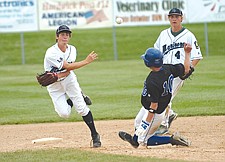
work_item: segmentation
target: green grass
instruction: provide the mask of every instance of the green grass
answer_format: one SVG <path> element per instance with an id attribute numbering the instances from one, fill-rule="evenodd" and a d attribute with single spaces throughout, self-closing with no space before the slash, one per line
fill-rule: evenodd
<path id="1" fill-rule="evenodd" d="M 83 59 L 92 49 L 99 53 L 99 60 L 81 69 L 75 70 L 81 87 L 85 93 L 91 97 L 94 104 L 90 107 L 94 116 L 95 120 L 126 119 L 134 119 L 141 106 L 140 101 L 140 97 L 144 81 L 149 71 L 144 65 L 140 57 L 147 47 L 152 47 L 161 30 L 167 28 L 167 26 L 151 26 L 146 27 L 125 27 L 117 28 L 118 55 L 119 61 L 114 61 L 112 38 L 112 29 L 74 30 L 71 42 L 78 48 L 78 60 Z M 25 43 L 26 65 L 21 65 L 20 35 L 18 33 L 4 34 L 1 33 L 0 48 L 0 80 L 1 84 L 0 89 L 0 124 L 25 124 L 32 123 L 81 121 L 83 119 L 73 110 L 70 118 L 66 120 L 59 118 L 55 112 L 50 98 L 46 89 L 39 86 L 35 77 L 37 72 L 43 72 L 43 60 L 44 54 L 47 48 L 54 43 L 54 31 L 42 31 L 44 32 L 24 33 Z M 225 115 L 225 75 L 224 71 L 225 67 L 225 54 L 223 38 L 225 34 L 224 23 L 208 23 L 209 37 L 209 57 L 205 57 L 204 24 L 190 24 L 184 25 L 189 29 L 194 32 L 199 42 L 204 58 L 199 64 L 196 69 L 192 80 L 187 80 L 184 86 L 174 100 L 173 105 L 173 109 L 181 116 L 198 116 Z M 4 153 L 0 153 L 0 161 L 53 161 L 93 161 L 173 161 L 164 159 L 154 159 L 147 157 L 137 157 L 107 154 L 103 154 L 73 149 L 49 149 L 51 150 L 21 151 Z"/>
<path id="2" fill-rule="evenodd" d="M 148 157 L 140 157 L 128 155 L 117 155 L 109 154 L 97 153 L 90 151 L 83 151 L 76 149 L 50 149 L 48 150 L 28 151 L 20 151 L 8 153 L 0 153 L 0 161 L 15 162 L 13 161 L 19 162 L 23 162 L 27 161 L 32 162 L 30 161 L 41 162 L 70 162 L 113 162 L 118 161 L 118 162 L 122 161 L 137 162 L 141 161 L 144 162 L 172 162 L 175 160 L 161 159 L 154 158 Z M 176 162 L 182 162 L 182 160 L 176 160 Z"/>
<path id="3" fill-rule="evenodd" d="M 225 99 L 224 101 L 225 93 L 224 94 L 225 87 L 224 80 L 225 82 L 225 73 L 221 70 L 225 68 L 224 62 L 225 56 L 221 56 L 219 57 L 207 57 L 197 66 L 196 71 L 191 80 L 186 81 L 184 86 L 179 94 L 175 97 L 174 102 L 174 110 L 176 110 L 180 113 L 186 116 L 193 116 L 220 115 L 224 115 L 225 111 Z"/>
<path id="4" fill-rule="evenodd" d="M 85 93 L 91 97 L 93 103 L 90 107 L 94 115 L 96 120 L 125 119 L 133 119 L 137 113 L 141 106 L 140 101 L 141 92 L 143 87 L 143 83 L 149 71 L 144 65 L 142 59 L 137 60 L 103 61 L 93 63 L 81 69 L 75 70 L 81 87 Z M 1 90 L 0 99 L 0 124 L 14 124 L 48 122 L 73 121 L 79 121 L 83 119 L 73 110 L 71 117 L 66 120 L 64 120 L 58 117 L 54 110 L 51 100 L 45 87 L 40 87 L 35 79 L 36 72 L 42 70 L 42 65 L 8 65 L 6 66 L 0 66 L 1 83 L 0 92 Z M 191 80 L 187 80 L 184 86 L 174 100 L 173 105 L 173 109 L 179 113 L 179 116 L 214 115 L 225 115 L 225 109 L 224 107 L 225 103 L 225 83 L 225 74 L 223 70 L 225 66 L 224 62 L 225 56 L 209 56 L 211 57 L 206 57 L 199 63 Z"/>
<path id="5" fill-rule="evenodd" d="M 168 25 L 163 25 L 159 26 L 150 26 L 128 27 L 117 27 L 116 30 L 118 53 L 118 60 L 125 60 L 138 59 L 140 54 L 144 53 L 144 52 L 148 47 L 152 47 L 157 38 L 162 30 L 168 28 Z M 112 32 L 112 28 L 104 28 L 100 29 L 79 29 L 73 30 L 73 35 L 71 39 L 70 43 L 76 46 L 78 53 L 78 60 L 84 59 L 92 50 L 96 51 L 99 55 L 101 61 L 114 60 L 113 43 Z M 55 31 L 41 31 L 39 32 L 28 32 L 24 33 L 25 55 L 26 61 L 25 59 L 26 64 L 42 64 L 46 49 L 55 43 Z M 0 43 L 0 65 L 21 64 L 21 50 L 20 33 L 0 33 L 1 38 Z M 209 51 L 209 55 L 224 55 L 225 53 L 223 37 L 225 34 L 225 28 L 224 30 L 225 21 L 220 23 L 208 23 L 208 31 Z M 184 24 L 184 26 L 194 33 L 197 38 L 199 44 L 201 48 L 203 55 L 205 55 L 205 47 L 204 28 L 204 24 Z"/>

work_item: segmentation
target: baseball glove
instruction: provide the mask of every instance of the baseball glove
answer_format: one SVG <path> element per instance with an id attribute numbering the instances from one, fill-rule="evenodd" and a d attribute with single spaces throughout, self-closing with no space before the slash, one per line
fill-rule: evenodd
<path id="1" fill-rule="evenodd" d="M 180 79 L 184 80 L 190 77 L 194 71 L 194 67 L 191 66 L 189 72 L 188 73 L 183 75 L 184 76 L 180 76 Z"/>
<path id="2" fill-rule="evenodd" d="M 38 83 L 42 86 L 47 86 L 57 81 L 58 80 L 58 76 L 57 73 L 54 73 L 46 71 L 47 72 L 45 72 L 41 74 L 37 74 L 36 78 L 37 78 Z"/>

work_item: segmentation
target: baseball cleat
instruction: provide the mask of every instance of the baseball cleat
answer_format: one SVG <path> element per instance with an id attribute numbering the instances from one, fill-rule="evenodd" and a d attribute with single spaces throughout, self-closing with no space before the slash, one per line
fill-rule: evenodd
<path id="1" fill-rule="evenodd" d="M 93 146 L 94 148 L 101 147 L 100 135 L 98 134 L 94 135 L 92 135 Z"/>
<path id="2" fill-rule="evenodd" d="M 92 101 L 91 101 L 90 97 L 82 93 L 82 95 L 86 104 L 88 105 L 92 105 Z"/>
<path id="3" fill-rule="evenodd" d="M 185 137 L 179 136 L 181 135 L 177 132 L 173 133 L 173 135 L 171 137 L 171 141 L 169 142 L 173 145 L 187 146 L 187 147 L 191 145 L 191 141 L 188 141 L 190 140 L 183 138 Z"/>
<path id="4" fill-rule="evenodd" d="M 167 127 L 163 125 L 160 125 L 156 132 L 155 131 L 155 135 L 163 135 L 169 133 L 169 131 Z"/>
<path id="5" fill-rule="evenodd" d="M 178 114 L 174 112 L 174 113 L 169 116 L 168 127 L 169 129 L 170 127 L 172 122 L 177 119 Z"/>
<path id="6" fill-rule="evenodd" d="M 155 133 L 155 135 L 161 135 L 168 134 L 169 133 L 169 129 L 171 125 L 171 124 L 175 119 L 176 121 L 176 119 L 178 115 L 177 113 L 174 113 L 169 116 L 168 127 L 161 124 Z"/>
<path id="7" fill-rule="evenodd" d="M 133 137 L 129 134 L 125 132 L 121 131 L 119 133 L 119 137 L 123 140 L 129 142 L 134 148 L 138 148 L 139 144 L 139 143 L 133 140 Z"/>

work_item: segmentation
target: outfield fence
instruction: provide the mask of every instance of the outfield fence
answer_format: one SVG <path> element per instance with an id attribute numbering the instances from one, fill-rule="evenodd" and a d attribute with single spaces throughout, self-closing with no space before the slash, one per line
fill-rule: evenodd
<path id="1" fill-rule="evenodd" d="M 204 23 L 205 51 L 207 57 L 209 53 L 208 23 L 217 22 L 225 22 L 225 1 L 208 1 L 202 0 L 198 1 L 192 0 L 30 0 L 26 1 L 22 0 L 10 1 L 0 0 L 0 16 L 1 20 L 0 27 L 0 33 L 20 33 L 21 49 L 21 60 L 22 64 L 25 64 L 26 60 L 25 54 L 26 50 L 24 43 L 24 32 L 33 32 L 55 30 L 59 25 L 66 24 L 72 29 L 112 28 L 112 36 L 114 59 L 117 60 L 118 58 L 117 39 L 116 28 L 119 27 L 147 26 L 168 25 L 169 23 L 167 15 L 170 9 L 174 7 L 180 8 L 183 12 L 184 24 L 200 23 Z M 117 25 L 115 21 L 116 17 L 123 17 L 123 23 Z"/>

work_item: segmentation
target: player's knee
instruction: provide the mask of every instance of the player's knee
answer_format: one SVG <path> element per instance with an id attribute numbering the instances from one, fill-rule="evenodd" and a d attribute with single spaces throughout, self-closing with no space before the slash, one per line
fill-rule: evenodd
<path id="1" fill-rule="evenodd" d="M 79 115 L 84 116 L 86 116 L 90 110 L 89 108 L 84 101 L 83 97 L 81 96 L 80 98 L 76 97 L 78 98 L 71 98 L 71 99 L 73 102 L 75 109 Z"/>
<path id="2" fill-rule="evenodd" d="M 71 108 L 69 109 L 56 109 L 56 111 L 61 118 L 69 118 L 71 113 Z"/>
<path id="3" fill-rule="evenodd" d="M 135 128 L 137 129 L 139 126 L 142 120 L 144 115 L 145 115 L 146 109 L 143 107 L 142 107 L 139 112 L 135 118 L 134 123 Z"/>
<path id="4" fill-rule="evenodd" d="M 135 130 L 136 129 L 139 127 L 139 126 L 141 122 L 141 119 L 136 117 L 134 121 Z"/>
<path id="5" fill-rule="evenodd" d="M 85 107 L 78 107 L 76 110 L 78 114 L 82 116 L 86 116 L 90 110 L 87 106 L 83 106 Z"/>
<path id="6" fill-rule="evenodd" d="M 61 118 L 65 118 L 66 119 L 70 117 L 70 114 L 65 114 L 61 113 L 60 115 L 58 112 L 58 114 Z"/>

